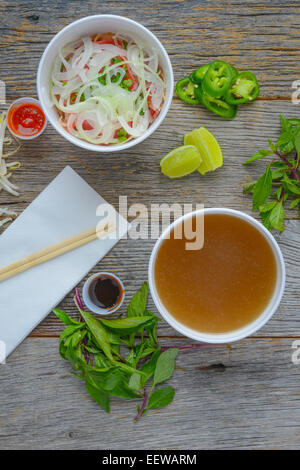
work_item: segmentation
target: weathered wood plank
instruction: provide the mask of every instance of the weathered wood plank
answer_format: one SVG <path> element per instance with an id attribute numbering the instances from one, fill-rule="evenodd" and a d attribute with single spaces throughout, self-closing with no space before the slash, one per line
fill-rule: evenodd
<path id="1" fill-rule="evenodd" d="M 0 205 L 8 203 L 17 209 L 23 210 L 68 163 L 109 202 L 116 206 L 120 195 L 127 195 L 129 205 L 137 202 L 145 204 L 169 202 L 188 203 L 202 203 L 209 207 L 220 205 L 251 212 L 251 199 L 242 195 L 243 184 L 260 176 L 265 165 L 265 161 L 259 161 L 252 165 L 246 166 L 241 164 L 260 148 L 266 148 L 268 138 L 276 140 L 280 130 L 280 113 L 290 117 L 298 117 L 299 107 L 287 101 L 258 101 L 250 105 L 241 106 L 237 118 L 230 122 L 217 117 L 200 106 L 190 106 L 178 100 L 173 100 L 169 113 L 159 129 L 144 142 L 131 149 L 119 153 L 101 154 L 78 148 L 65 140 L 48 124 L 44 134 L 38 139 L 24 143 L 18 155 L 23 167 L 14 174 L 13 181 L 21 187 L 21 197 L 17 198 L 0 191 Z M 202 177 L 196 172 L 182 179 L 170 180 L 160 173 L 159 159 L 177 145 L 181 145 L 184 134 L 203 124 L 214 133 L 220 142 L 224 155 L 224 166 L 217 171 Z M 286 214 L 292 218 L 298 217 L 296 211 Z"/>
<path id="2" fill-rule="evenodd" d="M 164 0 L 159 2 L 153 0 L 146 2 L 111 1 L 101 2 L 101 10 L 97 1 L 89 0 L 84 2 L 70 1 L 59 1 L 50 3 L 46 0 L 26 2 L 7 0 L 0 5 L 1 55 L 1 78 L 8 84 L 8 97 L 13 98 L 23 95 L 35 95 L 35 76 L 38 63 L 43 50 L 55 33 L 74 20 L 83 16 L 101 13 L 117 14 L 127 16 L 139 21 L 154 32 L 164 44 L 170 56 L 177 79 L 188 73 L 200 64 L 219 57 L 229 61 L 243 70 L 250 69 L 256 72 L 262 87 L 262 96 L 280 96 L 289 97 L 291 93 L 291 82 L 300 77 L 299 52 L 298 44 L 299 40 L 300 8 L 299 3 L 294 1 L 264 1 L 254 0 L 247 2 L 230 0 L 225 2 L 190 0 L 189 2 Z M 20 80 L 20 70 L 22 70 L 22 80 Z"/>
<path id="3" fill-rule="evenodd" d="M 292 339 L 270 340 L 249 339 L 234 344 L 231 350 L 220 348 L 181 352 L 178 357 L 176 370 L 170 382 L 176 389 L 175 402 L 164 409 L 150 412 L 136 424 L 132 423 L 136 412 L 136 402 L 113 399 L 111 415 L 106 415 L 86 393 L 83 383 L 69 374 L 69 364 L 58 357 L 58 342 L 54 339 L 37 339 L 29 338 L 10 357 L 7 364 L 0 366 L 1 382 L 0 397 L 1 401 L 0 416 L 0 449 L 181 449 L 259 449 L 266 448 L 299 449 L 300 429 L 299 384 L 300 366 L 291 363 Z M 167 343 L 176 345 L 178 340 Z"/>

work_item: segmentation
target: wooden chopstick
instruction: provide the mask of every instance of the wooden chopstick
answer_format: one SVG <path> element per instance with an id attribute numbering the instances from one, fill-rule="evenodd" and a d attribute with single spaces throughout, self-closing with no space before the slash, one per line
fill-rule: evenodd
<path id="1" fill-rule="evenodd" d="M 86 231 L 71 237 L 56 244 L 50 246 L 38 252 L 23 258 L 0 269 L 0 282 L 7 279 L 35 266 L 43 263 L 63 254 L 75 249 L 101 237 L 111 232 L 116 228 L 114 223 L 106 224 L 99 228 L 95 227 Z"/>

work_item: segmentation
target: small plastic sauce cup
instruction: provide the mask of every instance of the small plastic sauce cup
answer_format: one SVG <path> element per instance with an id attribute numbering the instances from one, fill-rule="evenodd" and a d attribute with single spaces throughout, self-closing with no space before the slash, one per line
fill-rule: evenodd
<path id="1" fill-rule="evenodd" d="M 89 277 L 85 283 L 83 287 L 82 296 L 83 296 L 83 300 L 88 309 L 97 314 L 104 315 L 108 315 L 118 310 L 122 304 L 124 300 L 125 296 L 125 289 L 123 284 L 121 280 L 114 274 L 107 272 L 99 272 Z M 101 278 L 103 279 L 107 278 L 113 280 L 118 285 L 120 293 L 117 301 L 115 304 L 108 307 L 102 307 L 96 304 L 93 300 L 91 296 L 90 288 L 94 281 Z"/>
<path id="2" fill-rule="evenodd" d="M 46 127 L 47 121 L 39 101 L 30 97 L 25 97 L 18 99 L 12 103 L 8 110 L 7 117 L 7 125 L 11 133 L 16 137 L 23 140 L 30 140 L 35 138 L 42 134 Z"/>

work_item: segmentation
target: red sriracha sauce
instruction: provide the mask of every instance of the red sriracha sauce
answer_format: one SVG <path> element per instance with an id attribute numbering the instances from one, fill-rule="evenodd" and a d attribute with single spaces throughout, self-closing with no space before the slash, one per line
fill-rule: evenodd
<path id="1" fill-rule="evenodd" d="M 21 103 L 11 107 L 8 117 L 8 124 L 12 131 L 17 135 L 25 137 L 31 137 L 39 133 L 43 129 L 45 122 L 45 117 L 44 113 L 41 108 L 37 105 L 33 103 Z"/>

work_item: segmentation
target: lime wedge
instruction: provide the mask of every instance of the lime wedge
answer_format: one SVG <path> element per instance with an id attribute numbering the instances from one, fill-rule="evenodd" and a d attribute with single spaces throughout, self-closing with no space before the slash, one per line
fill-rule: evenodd
<path id="1" fill-rule="evenodd" d="M 214 135 L 210 131 L 204 127 L 199 128 L 201 129 L 196 129 L 188 134 L 184 135 L 183 141 L 184 145 L 192 145 L 196 146 L 202 158 L 202 162 L 197 170 L 203 175 L 209 171 L 213 171 L 217 168 L 223 165 L 223 156 L 222 151 L 218 142 Z"/>
<path id="2" fill-rule="evenodd" d="M 179 178 L 191 173 L 197 169 L 201 163 L 202 159 L 198 150 L 194 145 L 185 145 L 176 148 L 170 152 L 160 160 L 161 172 L 170 178 Z"/>

